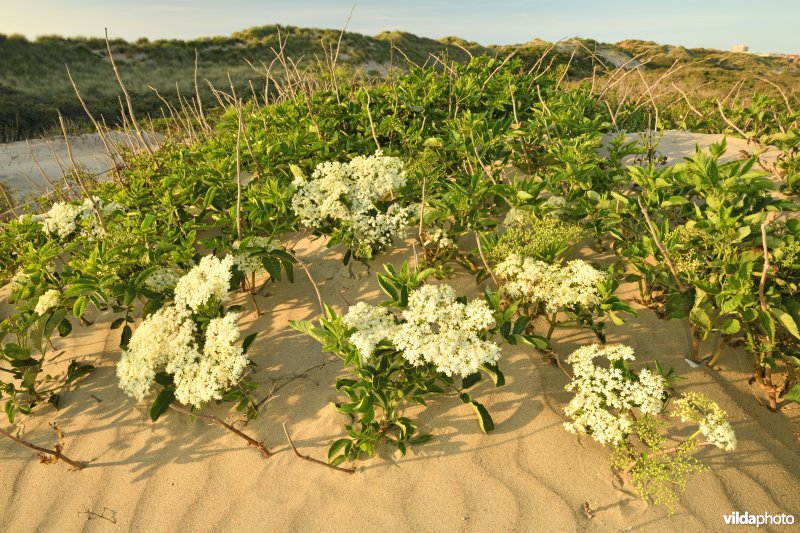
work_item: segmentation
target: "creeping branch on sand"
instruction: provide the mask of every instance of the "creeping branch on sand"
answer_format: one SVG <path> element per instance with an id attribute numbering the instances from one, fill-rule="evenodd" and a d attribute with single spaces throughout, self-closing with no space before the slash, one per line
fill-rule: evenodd
<path id="1" fill-rule="evenodd" d="M 58 437 L 58 441 L 52 450 L 38 446 L 22 439 L 14 435 L 10 432 L 0 428 L 0 434 L 4 435 L 13 441 L 19 444 L 32 449 L 38 452 L 37 457 L 42 464 L 54 464 L 60 459 L 71 466 L 76 470 L 80 470 L 86 467 L 86 463 L 80 461 L 76 461 L 69 458 L 62 453 L 63 447 L 64 446 L 62 441 L 64 434 L 57 426 L 53 425 L 52 426 Z"/>

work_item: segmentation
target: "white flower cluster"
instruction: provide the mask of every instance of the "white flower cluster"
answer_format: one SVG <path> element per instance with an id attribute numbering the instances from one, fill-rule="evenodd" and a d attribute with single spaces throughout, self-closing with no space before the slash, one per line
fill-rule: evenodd
<path id="1" fill-rule="evenodd" d="M 446 285 L 425 285 L 410 293 L 408 305 L 400 322 L 388 309 L 363 303 L 353 305 L 343 319 L 346 326 L 357 330 L 349 337 L 365 361 L 371 356 L 377 343 L 384 339 L 391 341 L 409 362 L 416 366 L 433 363 L 437 370 L 449 376 L 455 374 L 466 376 L 475 373 L 481 365 L 494 363 L 500 358 L 500 348 L 495 342 L 480 339 L 480 333 L 494 324 L 493 312 L 483 300 L 474 300 L 466 304 L 457 301 L 454 289 Z"/>
<path id="2" fill-rule="evenodd" d="M 511 254 L 496 267 L 496 273 L 505 280 L 504 289 L 512 298 L 522 298 L 529 303 L 540 303 L 544 305 L 547 312 L 552 313 L 576 307 L 591 307 L 599 303 L 598 285 L 606 279 L 606 273 L 596 269 L 581 259 L 570 261 L 563 267 L 516 254 Z"/>
<path id="3" fill-rule="evenodd" d="M 199 406 L 213 399 L 221 399 L 224 392 L 239 380 L 247 366 L 248 360 L 241 347 L 234 344 L 239 336 L 239 330 L 236 324 L 239 314 L 231 313 L 223 317 L 212 319 L 207 327 L 202 354 L 190 360 L 182 360 L 180 366 L 173 364 L 172 369 L 176 387 L 175 395 L 177 400 L 186 405 Z M 169 364 L 167 370 L 170 371 Z"/>
<path id="4" fill-rule="evenodd" d="M 407 224 L 409 213 L 406 209 L 390 209 L 388 213 L 376 213 L 375 203 L 406 183 L 406 177 L 401 159 L 384 155 L 379 149 L 373 156 L 357 156 L 348 163 L 328 162 L 318 164 L 310 179 L 303 176 L 296 177 L 293 183 L 297 189 L 292 199 L 293 210 L 299 215 L 303 223 L 312 227 L 319 227 L 326 222 L 343 223 L 352 226 L 357 239 L 373 246 L 388 245 L 401 227 Z"/>
<path id="5" fill-rule="evenodd" d="M 612 365 L 617 361 L 631 361 L 635 359 L 633 349 L 625 345 L 605 346 L 595 344 L 579 348 L 566 359 L 573 367 L 573 378 L 565 389 L 576 394 L 565 409 L 565 413 L 574 421 L 563 424 L 570 433 L 586 433 L 603 445 L 616 445 L 621 443 L 631 431 L 633 420 L 627 411 L 637 407 L 643 414 L 657 414 L 663 411 L 664 405 L 663 399 L 666 383 L 663 377 L 643 368 L 633 380 L 623 370 Z M 602 357 L 611 363 L 611 367 L 596 366 L 595 359 Z"/>
<path id="6" fill-rule="evenodd" d="M 131 396 L 141 401 L 149 391 L 155 375 L 162 371 L 172 374 L 175 385 L 175 397 L 180 403 L 198 407 L 213 399 L 221 399 L 224 392 L 240 379 L 248 363 L 248 359 L 240 346 L 235 345 L 240 333 L 236 324 L 239 314 L 233 313 L 210 320 L 202 337 L 190 310 L 193 303 L 198 308 L 210 298 L 215 297 L 221 300 L 227 294 L 232 258 L 208 260 L 206 256 L 200 264 L 177 282 L 183 298 L 178 302 L 176 287 L 176 305 L 163 308 L 148 316 L 135 331 L 117 366 L 117 373 L 120 387 Z M 198 285 L 187 291 L 194 284 Z M 224 294 L 220 296 L 223 286 Z"/>
<path id="7" fill-rule="evenodd" d="M 158 268 L 149 275 L 145 282 L 146 286 L 156 292 L 162 293 L 169 288 L 175 288 L 181 276 L 181 272 L 174 266 L 164 266 Z"/>
<path id="8" fill-rule="evenodd" d="M 50 289 L 41 295 L 38 300 L 34 310 L 35 314 L 39 316 L 56 307 L 60 304 L 61 300 L 60 292 L 55 289 Z"/>
<path id="9" fill-rule="evenodd" d="M 257 255 L 252 255 L 252 249 L 271 251 L 277 248 L 273 243 L 272 238 L 256 236 L 248 239 L 248 246 L 241 249 L 241 242 L 236 240 L 233 244 L 233 248 L 237 251 L 234 255 L 234 265 L 239 271 L 247 276 L 261 273 L 264 269 L 261 256 Z"/>
<path id="10" fill-rule="evenodd" d="M 224 302 L 227 297 L 230 286 L 231 271 L 234 261 L 233 256 L 229 255 L 221 260 L 211 254 L 203 257 L 198 265 L 194 267 L 178 281 L 175 287 L 175 304 L 180 307 L 187 307 L 195 312 L 211 299 L 215 299 L 220 303 Z"/>
<path id="11" fill-rule="evenodd" d="M 697 393 L 687 392 L 674 402 L 672 416 L 680 418 L 682 422 L 693 422 L 698 424 L 699 430 L 706 438 L 710 442 L 719 448 L 728 451 L 734 450 L 737 444 L 737 439 L 734 431 L 727 419 L 727 414 L 714 402 L 702 395 Z"/>
<path id="12" fill-rule="evenodd" d="M 41 221 L 44 231 L 50 235 L 54 235 L 63 240 L 77 230 L 84 220 L 89 220 L 88 225 L 82 230 L 82 234 L 87 237 L 101 237 L 102 230 L 97 219 L 92 201 L 87 197 L 81 205 L 62 202 L 55 202 L 47 213 L 33 216 L 33 220 Z M 121 205 L 111 202 L 105 203 L 95 195 L 94 200 L 100 208 L 101 213 L 105 216 L 116 210 L 121 209 Z"/>
<path id="13" fill-rule="evenodd" d="M 396 317 L 384 307 L 371 305 L 365 302 L 359 302 L 349 308 L 347 314 L 342 318 L 346 327 L 356 329 L 349 337 L 350 342 L 354 345 L 361 355 L 362 362 L 366 363 L 374 352 L 376 345 L 382 340 L 391 338 L 393 332 L 396 328 Z"/>
<path id="14" fill-rule="evenodd" d="M 426 233 L 423 243 L 425 246 L 434 247 L 437 249 L 442 250 L 453 248 L 457 248 L 456 244 L 447 234 L 442 228 L 435 228 L 433 231 Z"/>

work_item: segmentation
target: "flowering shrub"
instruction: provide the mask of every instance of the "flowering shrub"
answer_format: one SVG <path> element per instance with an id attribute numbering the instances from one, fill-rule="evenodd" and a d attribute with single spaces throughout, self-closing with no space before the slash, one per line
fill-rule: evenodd
<path id="1" fill-rule="evenodd" d="M 223 308 L 231 284 L 233 257 L 227 256 L 221 260 L 213 256 L 206 256 L 175 284 L 174 305 L 168 305 L 147 316 L 134 332 L 117 365 L 118 384 L 128 395 L 140 401 L 148 394 L 154 381 L 163 387 L 151 408 L 150 415 L 155 421 L 173 401 L 199 408 L 209 401 L 232 397 L 228 393 L 243 377 L 249 361 L 245 353 L 254 336 L 248 337 L 242 346 L 235 345 L 240 335 L 236 322 L 239 314 Z M 241 407 L 248 405 L 249 397 L 247 389 L 240 389 L 238 399 L 242 400 Z"/>
<path id="2" fill-rule="evenodd" d="M 357 459 L 361 454 L 374 455 L 377 444 L 383 441 L 394 443 L 404 454 L 409 444 L 420 444 L 430 439 L 430 435 L 414 436 L 416 425 L 399 413 L 407 403 L 426 404 L 425 395 L 456 392 L 463 403 L 471 405 L 484 432 L 491 431 L 494 426 L 487 410 L 464 391 L 482 379 L 481 374 L 487 374 L 499 387 L 505 380 L 497 365 L 501 348 L 491 339 L 502 329 L 511 330 L 493 299 L 467 301 L 456 296 L 454 289 L 446 285 L 423 285 L 423 281 L 434 272 L 431 268 L 413 273 L 406 263 L 399 271 L 387 264 L 387 275 L 379 275 L 380 285 L 391 299 L 380 306 L 360 302 L 352 306 L 344 316 L 339 316 L 329 306 L 318 327 L 308 322 L 291 322 L 292 327 L 310 335 L 322 343 L 324 349 L 341 357 L 354 377 L 337 379 L 337 389 L 349 399 L 336 405 L 338 411 L 352 416 L 356 424 L 347 426 L 349 437 L 334 442 L 328 454 L 331 464 Z M 460 377 L 460 386 L 455 383 L 454 376 Z"/>
<path id="3" fill-rule="evenodd" d="M 512 254 L 495 267 L 496 272 L 504 281 L 502 287 L 504 292 L 512 298 L 520 299 L 532 317 L 543 313 L 551 326 L 545 338 L 549 341 L 556 327 L 570 322 L 589 327 L 604 341 L 603 322 L 595 322 L 595 317 L 602 317 L 607 314 L 617 324 L 623 323 L 616 313 L 636 314 L 634 310 L 614 295 L 617 285 L 612 270 L 605 272 L 598 270 L 582 260 L 573 260 L 564 265 L 553 264 L 516 254 Z M 567 313 L 568 320 L 559 320 L 559 313 Z"/>
<path id="4" fill-rule="evenodd" d="M 365 362 L 370 359 L 378 342 L 387 340 L 400 350 L 404 358 L 415 366 L 431 364 L 439 371 L 450 377 L 454 374 L 465 377 L 479 371 L 481 365 L 496 363 L 500 356 L 500 348 L 493 342 L 481 339 L 480 335 L 494 324 L 493 313 L 485 301 L 475 300 L 466 304 L 457 300 L 454 289 L 446 285 L 423 285 L 410 294 L 408 303 L 399 322 L 393 313 L 385 307 L 374 306 L 361 302 L 352 307 L 343 318 L 345 325 L 355 330 L 350 339 L 356 346 Z"/>
<path id="5" fill-rule="evenodd" d="M 178 280 L 175 289 L 175 295 L 174 300 L 177 307 L 186 307 L 197 313 L 207 302 L 223 303 L 227 298 L 230 289 L 231 271 L 235 259 L 229 255 L 221 260 L 213 255 L 207 255 L 200 260 L 199 264 Z"/>
<path id="6" fill-rule="evenodd" d="M 51 310 L 59 305 L 61 300 L 60 292 L 56 289 L 50 289 L 40 296 L 35 307 L 34 312 L 35 314 L 40 316 Z"/>
<path id="7" fill-rule="evenodd" d="M 80 204 L 57 202 L 53 204 L 48 212 L 40 215 L 33 215 L 32 219 L 41 223 L 43 231 L 48 234 L 57 237 L 61 240 L 65 240 L 80 228 L 83 237 L 87 238 L 102 237 L 103 229 L 99 223 L 92 200 L 87 198 Z M 95 195 L 93 199 L 103 216 L 108 215 L 122 208 L 114 202 L 105 202 Z"/>
<path id="8" fill-rule="evenodd" d="M 266 271 L 261 254 L 270 252 L 277 249 L 271 238 L 257 236 L 248 238 L 244 243 L 236 240 L 233 244 L 234 253 L 233 257 L 235 268 L 247 278 L 251 277 Z"/>
<path id="9" fill-rule="evenodd" d="M 384 156 L 380 150 L 370 157 L 356 156 L 348 163 L 332 162 L 319 163 L 310 178 L 305 177 L 297 167 L 293 184 L 297 189 L 292 199 L 292 207 L 303 223 L 321 233 L 332 235 L 331 244 L 343 242 L 357 259 L 369 259 L 377 252 L 387 247 L 400 229 L 406 225 L 409 215 L 406 209 L 388 201 L 391 194 L 407 183 L 402 161 L 396 157 Z"/>
<path id="10" fill-rule="evenodd" d="M 600 300 L 598 285 L 606 279 L 606 273 L 598 270 L 582 260 L 573 260 L 563 267 L 516 254 L 512 254 L 496 267 L 497 274 L 505 280 L 504 289 L 512 298 L 519 298 L 531 305 L 540 306 L 546 313 L 555 313 L 565 309 L 592 307 L 598 304 Z"/>
<path id="11" fill-rule="evenodd" d="M 565 423 L 565 428 L 572 433 L 588 434 L 600 444 L 614 447 L 612 466 L 631 476 L 636 491 L 644 498 L 649 498 L 673 511 L 680 491 L 684 491 L 688 474 L 704 471 L 705 467 L 693 454 L 700 446 L 713 445 L 728 452 L 736 447 L 736 438 L 724 412 L 712 401 L 698 393 L 685 393 L 673 403 L 671 418 L 696 425 L 698 429 L 686 439 L 664 434 L 668 424 L 660 415 L 664 412 L 671 385 L 678 379 L 671 370 L 665 373 L 656 365 L 657 373 L 645 368 L 636 373 L 627 364 L 635 360 L 633 350 L 627 346 L 606 346 L 592 345 L 580 348 L 571 354 L 566 361 L 572 365 L 573 376 L 566 389 L 575 394 L 564 411 L 572 421 Z M 600 366 L 595 361 L 600 358 L 605 359 L 609 366 Z"/>
<path id="12" fill-rule="evenodd" d="M 573 370 L 572 380 L 565 388 L 575 394 L 564 411 L 573 421 L 565 424 L 565 428 L 572 433 L 585 433 L 603 445 L 618 445 L 627 438 L 633 424 L 633 418 L 629 413 L 635 408 L 644 414 L 656 415 L 662 412 L 667 395 L 665 390 L 667 383 L 665 378 L 644 368 L 638 374 L 628 369 L 628 361 L 635 360 L 633 349 L 627 346 L 602 346 L 594 344 L 580 348 L 571 354 L 567 359 Z M 610 363 L 610 367 L 598 366 L 594 361 L 601 357 Z"/>
<path id="13" fill-rule="evenodd" d="M 700 394 L 691 392 L 683 393 L 681 398 L 674 401 L 671 416 L 679 418 L 683 422 L 688 422 L 699 425 L 695 436 L 703 435 L 707 441 L 717 447 L 726 451 L 731 451 L 736 448 L 737 442 L 734 431 L 727 419 L 727 414 L 719 408 L 717 404 Z"/>
<path id="14" fill-rule="evenodd" d="M 505 222 L 508 227 L 500 236 L 492 248 L 489 257 L 496 262 L 501 262 L 512 255 L 528 257 L 548 263 L 553 263 L 561 260 L 571 247 L 587 233 L 577 224 L 560 219 L 554 216 L 538 217 L 532 213 L 519 209 L 513 209 L 507 214 Z"/>
<path id="15" fill-rule="evenodd" d="M 222 317 L 212 318 L 203 332 L 188 310 L 170 306 L 150 314 L 134 332 L 128 347 L 123 353 L 117 367 L 117 375 L 122 389 L 130 396 L 140 401 L 147 395 L 157 374 L 163 372 L 172 376 L 175 397 L 181 404 L 199 407 L 213 399 L 220 400 L 225 392 L 241 378 L 249 362 L 241 347 L 234 344 L 239 339 L 239 330 L 235 323 L 238 313 L 230 313 Z"/>
<path id="16" fill-rule="evenodd" d="M 180 270 L 174 266 L 162 266 L 156 268 L 145 280 L 145 285 L 151 290 L 163 294 L 168 290 L 173 290 L 182 276 Z"/>

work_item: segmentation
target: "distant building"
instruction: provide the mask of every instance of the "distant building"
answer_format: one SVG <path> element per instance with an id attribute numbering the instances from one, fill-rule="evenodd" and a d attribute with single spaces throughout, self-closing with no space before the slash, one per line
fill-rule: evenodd
<path id="1" fill-rule="evenodd" d="M 786 58 L 790 63 L 800 64 L 800 54 L 788 54 L 787 53 Z"/>
<path id="2" fill-rule="evenodd" d="M 749 48 L 747 45 L 740 44 L 731 46 L 730 51 L 733 52 L 745 53 L 749 52 Z"/>

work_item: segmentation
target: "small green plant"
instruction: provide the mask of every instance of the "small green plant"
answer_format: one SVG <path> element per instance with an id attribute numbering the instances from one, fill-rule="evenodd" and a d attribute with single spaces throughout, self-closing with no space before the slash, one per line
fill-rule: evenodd
<path id="1" fill-rule="evenodd" d="M 688 437 L 681 439 L 682 426 L 668 425 L 663 416 L 674 384 L 679 378 L 670 370 L 665 372 L 656 363 L 655 372 L 646 367 L 635 373 L 628 365 L 635 360 L 633 349 L 624 345 L 606 346 L 593 345 L 580 348 L 568 357 L 567 362 L 572 365 L 573 376 L 566 389 L 575 395 L 564 410 L 570 420 L 564 427 L 574 434 L 586 434 L 602 445 L 613 447 L 612 465 L 624 475 L 630 475 L 636 490 L 642 497 L 666 506 L 669 512 L 673 512 L 680 492 L 685 489 L 687 476 L 707 469 L 693 454 L 701 447 L 711 445 L 730 452 L 737 446 L 736 437 L 724 411 L 703 395 L 689 392 L 674 400 L 670 417 L 697 429 Z M 604 359 L 608 366 L 597 364 L 596 359 Z"/>
<path id="2" fill-rule="evenodd" d="M 520 308 L 524 316 L 530 319 L 543 315 L 549 325 L 545 338 L 549 342 L 556 328 L 574 325 L 591 329 L 601 341 L 605 343 L 604 322 L 596 319 L 608 316 L 617 324 L 623 323 L 618 312 L 636 316 L 635 310 L 614 294 L 618 285 L 613 267 L 604 272 L 581 260 L 573 260 L 563 266 L 512 253 L 496 266 L 496 272 L 502 280 L 501 288 L 503 293 L 520 302 Z"/>
<path id="3" fill-rule="evenodd" d="M 352 377 L 338 379 L 335 386 L 347 399 L 335 405 L 337 411 L 350 416 L 351 422 L 346 425 L 348 436 L 333 443 L 329 451 L 329 463 L 336 465 L 345 460 L 354 460 L 363 455 L 374 455 L 380 442 L 392 443 L 405 455 L 408 446 L 427 442 L 433 435 L 416 435 L 417 425 L 402 413 L 412 404 L 427 405 L 430 396 L 441 395 L 455 396 L 473 409 L 483 432 L 493 431 L 494 423 L 486 408 L 466 392 L 486 375 L 498 386 L 504 385 L 504 377 L 498 366 L 500 347 L 492 339 L 505 330 L 504 337 L 512 339 L 511 326 L 505 319 L 505 313 L 496 307 L 497 300 L 488 295 L 486 300 L 469 301 L 457 296 L 451 286 L 425 284 L 424 280 L 434 273 L 432 269 L 413 272 L 406 263 L 398 270 L 387 264 L 385 274 L 379 274 L 379 283 L 390 299 L 377 306 L 361 302 L 352 306 L 343 317 L 328 306 L 318 325 L 306 321 L 292 322 L 292 327 L 311 336 L 320 342 L 324 350 L 335 354 L 341 358 Z"/>
<path id="4" fill-rule="evenodd" d="M 392 194 L 407 182 L 402 162 L 398 158 L 385 156 L 379 151 L 372 156 L 353 158 L 349 163 L 327 162 L 318 165 L 310 178 L 306 178 L 298 167 L 291 167 L 295 177 L 296 192 L 292 198 L 292 208 L 304 224 L 318 233 L 330 235 L 329 247 L 342 242 L 347 247 L 346 264 L 351 254 L 359 260 L 370 260 L 373 255 L 389 246 L 399 230 L 407 224 L 408 218 L 407 210 L 392 202 Z"/>
<path id="5" fill-rule="evenodd" d="M 494 262 L 499 263 L 512 254 L 531 258 L 548 263 L 560 262 L 569 251 L 587 234 L 580 225 L 551 216 L 539 217 L 531 212 L 520 209 L 512 209 L 506 217 L 507 228 L 499 237 L 488 254 L 489 259 Z"/>

